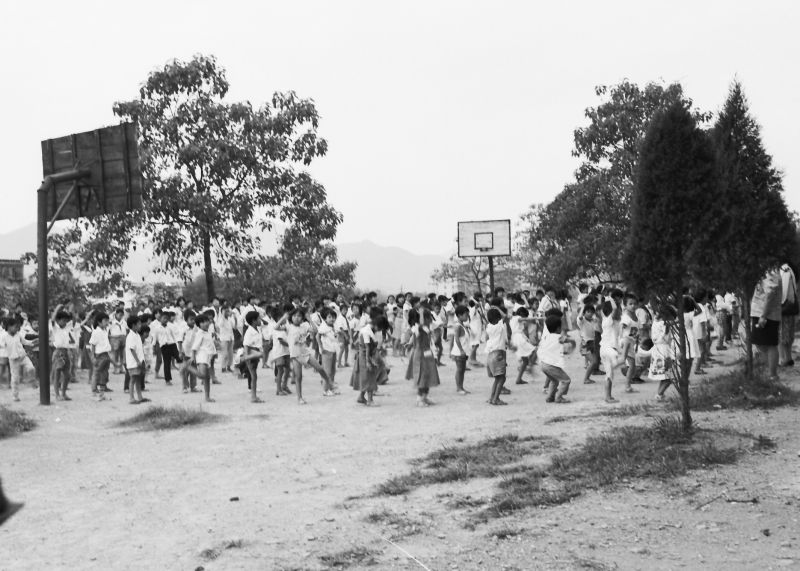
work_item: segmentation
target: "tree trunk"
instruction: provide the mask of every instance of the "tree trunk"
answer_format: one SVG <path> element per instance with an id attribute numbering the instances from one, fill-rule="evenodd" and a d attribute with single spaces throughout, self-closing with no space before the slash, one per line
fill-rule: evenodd
<path id="1" fill-rule="evenodd" d="M 752 339 L 752 325 L 750 316 L 751 308 L 750 302 L 752 297 L 752 291 L 745 290 L 744 294 L 741 298 L 742 310 L 743 310 L 741 318 L 744 320 L 745 340 L 745 370 L 747 379 L 752 380 L 755 374 L 754 357 Z"/>
<path id="2" fill-rule="evenodd" d="M 689 387 L 689 383 L 690 367 L 687 360 L 686 354 L 687 334 L 685 321 L 683 315 L 682 299 L 678 306 L 678 312 L 679 348 L 680 370 L 680 376 L 678 380 L 678 390 L 681 402 L 682 425 L 684 430 L 689 430 L 692 426 L 692 420 L 690 412 Z"/>
<path id="3" fill-rule="evenodd" d="M 211 253 L 211 241 L 209 231 L 204 231 L 202 236 L 203 242 L 203 248 L 204 270 L 207 292 L 207 301 L 210 303 L 215 296 L 215 287 L 212 264 Z"/>

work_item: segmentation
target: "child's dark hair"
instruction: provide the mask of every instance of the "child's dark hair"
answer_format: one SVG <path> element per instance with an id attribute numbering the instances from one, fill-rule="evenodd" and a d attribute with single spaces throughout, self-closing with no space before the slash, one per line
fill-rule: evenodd
<path id="1" fill-rule="evenodd" d="M 323 321 L 327 319 L 328 315 L 334 314 L 335 316 L 335 311 L 332 309 L 328 307 L 323 307 L 319 312 L 320 317 Z"/>
<path id="2" fill-rule="evenodd" d="M 561 317 L 556 315 L 548 315 L 545 320 L 545 324 L 548 330 L 551 334 L 560 333 L 562 322 Z"/>
<path id="3" fill-rule="evenodd" d="M 585 313 L 587 312 L 596 313 L 596 309 L 593 303 L 587 303 L 584 305 L 583 312 Z"/>
<path id="4" fill-rule="evenodd" d="M 408 322 L 409 326 L 413 326 L 419 324 L 420 320 L 420 315 L 417 310 L 412 308 L 408 314 Z"/>
<path id="5" fill-rule="evenodd" d="M 384 316 L 385 313 L 383 309 L 379 307 L 370 307 L 369 310 L 369 315 L 370 319 L 374 321 L 376 319 L 379 317 Z"/>
<path id="6" fill-rule="evenodd" d="M 460 305 L 455 308 L 455 313 L 456 317 L 460 317 L 464 315 L 468 315 L 469 313 L 469 308 L 466 306 Z"/>
<path id="7" fill-rule="evenodd" d="M 492 324 L 496 324 L 501 321 L 502 317 L 501 311 L 496 307 L 491 307 L 488 311 L 486 316 L 488 321 Z"/>
<path id="8" fill-rule="evenodd" d="M 196 316 L 195 321 L 196 325 L 199 326 L 204 323 L 209 322 L 210 322 L 210 320 L 209 316 L 204 313 L 200 313 L 200 314 Z"/>
<path id="9" fill-rule="evenodd" d="M 12 327 L 16 325 L 22 325 L 22 320 L 18 317 L 7 317 L 2 320 L 3 327 L 7 330 Z"/>
<path id="10" fill-rule="evenodd" d="M 142 338 L 144 338 L 148 336 L 150 332 L 150 328 L 146 325 L 140 329 L 139 334 Z"/>
<path id="11" fill-rule="evenodd" d="M 644 350 L 646 351 L 651 350 L 654 344 L 652 340 L 653 339 L 648 338 L 642 341 L 641 340 L 640 347 Z"/>
<path id="12" fill-rule="evenodd" d="M 563 312 L 559 309 L 555 308 L 551 308 L 545 312 L 545 318 L 554 317 L 561 319 L 563 316 Z"/>
<path id="13" fill-rule="evenodd" d="M 388 331 L 390 326 L 389 322 L 385 315 L 380 315 L 374 319 L 372 324 L 376 330 L 384 332 Z"/>
<path id="14" fill-rule="evenodd" d="M 515 315 L 520 317 L 523 318 L 528 318 L 529 314 L 528 310 L 524 307 L 519 307 L 515 313 Z"/>
<path id="15" fill-rule="evenodd" d="M 260 315 L 258 311 L 252 310 L 254 311 L 249 311 L 245 316 L 245 322 L 250 326 L 255 327 L 254 323 L 256 319 L 258 319 L 259 315 Z"/>
<path id="16" fill-rule="evenodd" d="M 56 314 L 55 316 L 55 320 L 57 321 L 64 320 L 68 320 L 72 319 L 72 315 L 68 312 L 63 310 L 59 310 Z"/>
<path id="17" fill-rule="evenodd" d="M 99 326 L 102 321 L 109 318 L 108 314 L 102 311 L 95 313 L 93 322 L 95 326 L 95 327 Z"/>
<path id="18" fill-rule="evenodd" d="M 135 325 L 141 322 L 141 320 L 139 316 L 129 316 L 127 319 L 127 325 L 129 329 L 133 329 Z"/>
<path id="19" fill-rule="evenodd" d="M 189 321 L 189 319 L 195 319 L 196 315 L 194 311 L 189 309 L 188 309 L 183 312 L 184 319 L 185 321 Z"/>

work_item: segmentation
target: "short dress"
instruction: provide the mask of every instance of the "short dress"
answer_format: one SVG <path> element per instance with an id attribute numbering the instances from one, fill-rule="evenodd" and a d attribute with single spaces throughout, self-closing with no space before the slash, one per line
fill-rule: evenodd
<path id="1" fill-rule="evenodd" d="M 374 368 L 369 368 L 369 357 L 374 356 L 377 351 L 377 341 L 369 325 L 367 325 L 358 333 L 356 342 L 354 366 L 351 374 L 350 385 L 354 390 L 361 392 L 374 392 L 377 390 L 379 378 L 385 368 L 378 362 Z"/>
<path id="2" fill-rule="evenodd" d="M 516 353 L 519 358 L 529 358 L 536 348 L 530 341 L 525 331 L 525 325 L 519 316 L 513 316 L 510 321 L 511 337 L 511 342 L 516 348 Z"/>
<path id="3" fill-rule="evenodd" d="M 430 333 L 423 328 L 417 325 L 412 328 L 412 332 L 415 336 L 413 352 L 410 357 L 406 375 L 406 379 L 413 381 L 417 389 L 423 389 L 438 386 L 440 383 L 439 374 L 431 344 L 431 338 Z"/>

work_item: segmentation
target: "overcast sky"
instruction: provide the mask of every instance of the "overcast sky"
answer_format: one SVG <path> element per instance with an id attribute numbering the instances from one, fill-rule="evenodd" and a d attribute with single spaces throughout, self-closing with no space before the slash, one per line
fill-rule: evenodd
<path id="1" fill-rule="evenodd" d="M 3 175 L 0 234 L 35 221 L 35 190 L 41 179 L 40 141 L 117 122 L 111 111 L 113 101 L 134 98 L 147 73 L 173 58 L 185 59 L 196 53 L 213 54 L 228 71 L 231 100 L 267 101 L 275 90 L 292 90 L 315 100 L 322 117 L 320 133 L 329 140 L 329 152 L 311 171 L 327 187 L 330 202 L 345 215 L 338 239 L 341 243 L 367 239 L 421 253 L 446 253 L 454 249 L 457 220 L 515 218 L 532 203 L 550 201 L 571 178 L 577 163 L 571 155 L 573 130 L 584 123 L 584 108 L 598 104 L 592 88 L 628 79 L 642 83 L 652 80 L 679 81 L 701 109 L 715 111 L 721 106 L 734 75 L 742 81 L 768 150 L 785 173 L 786 198 L 791 209 L 800 210 L 800 141 L 799 4 L 792 2 L 523 2 L 362 1 L 270 2 L 139 0 L 135 2 L 27 1 L 0 4 L 0 49 L 2 70 L 0 153 Z"/>

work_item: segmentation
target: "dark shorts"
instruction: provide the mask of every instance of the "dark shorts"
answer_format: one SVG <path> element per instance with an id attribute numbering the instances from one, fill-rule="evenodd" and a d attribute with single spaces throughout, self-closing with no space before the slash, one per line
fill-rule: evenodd
<path id="1" fill-rule="evenodd" d="M 767 319 L 765 327 L 757 327 L 759 319 L 754 317 L 752 319 L 752 343 L 761 346 L 777 346 L 779 342 L 779 330 L 780 322 Z"/>
<path id="2" fill-rule="evenodd" d="M 506 359 L 506 351 L 498 350 L 497 351 L 493 351 L 487 355 L 487 360 L 486 367 L 488 376 L 492 378 L 505 375 L 507 366 Z"/>
<path id="3" fill-rule="evenodd" d="M 591 355 L 595 353 L 595 340 L 585 340 L 587 341 L 582 341 L 580 351 L 581 355 Z"/>

